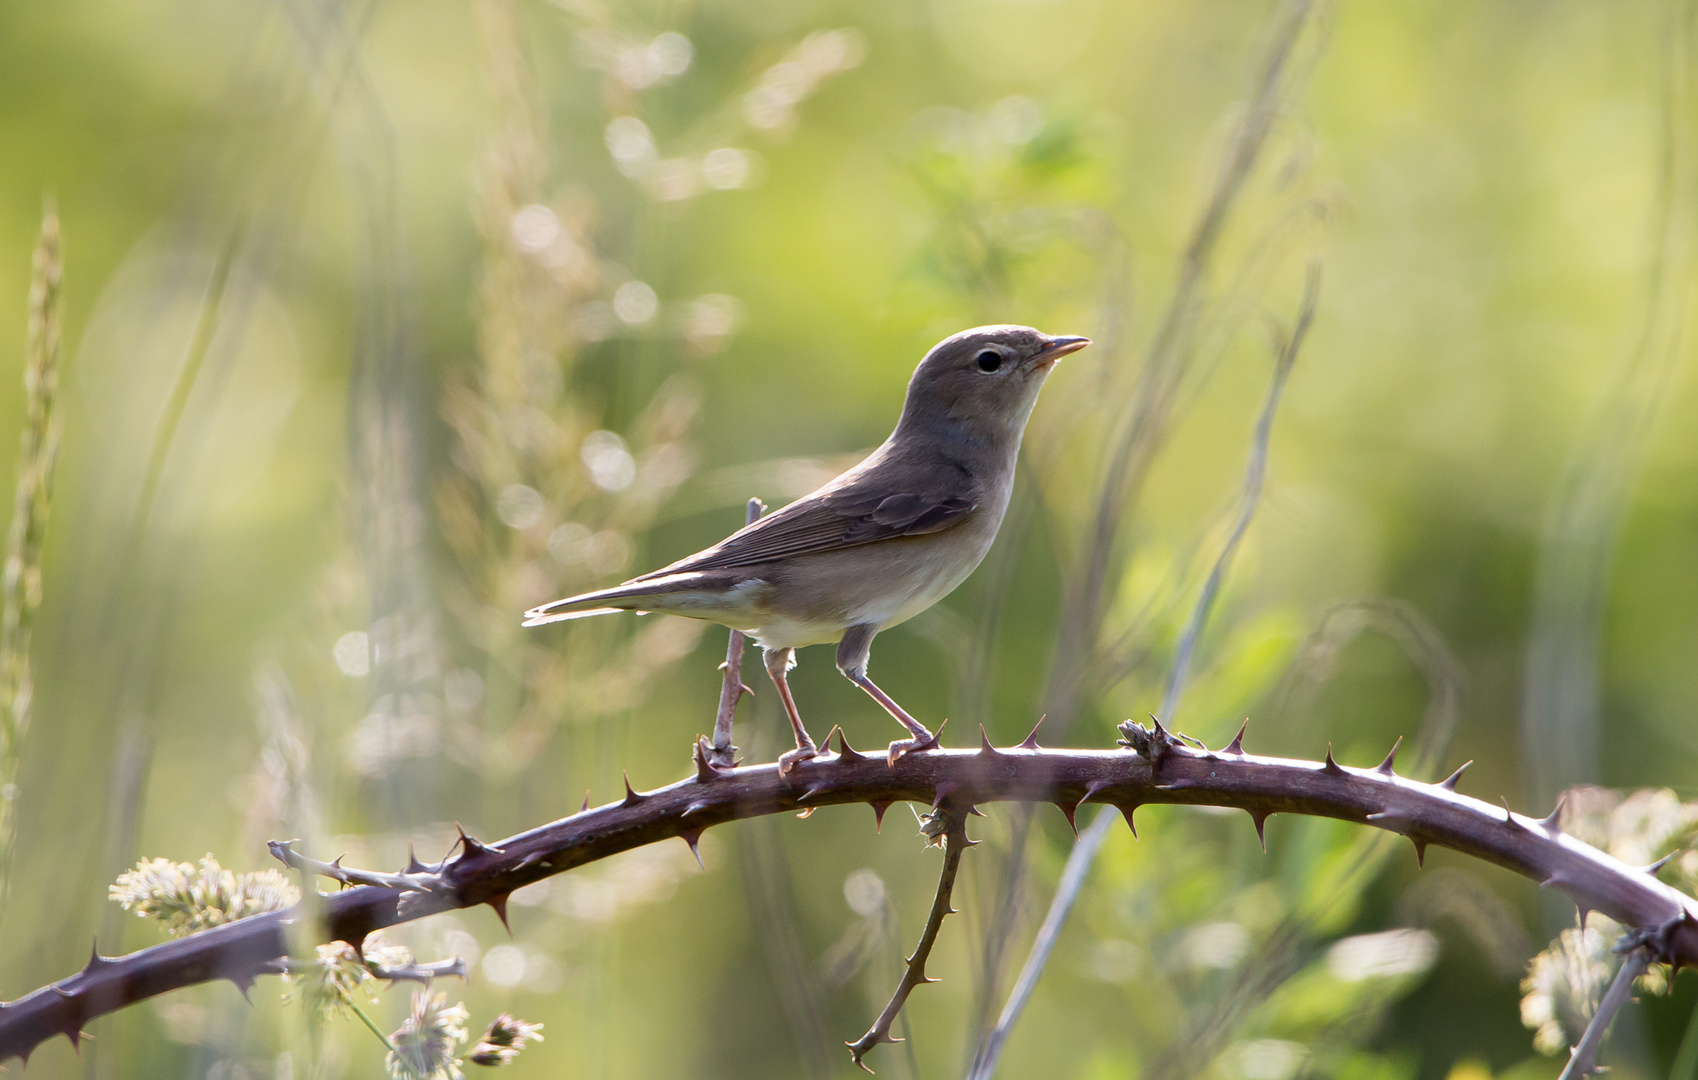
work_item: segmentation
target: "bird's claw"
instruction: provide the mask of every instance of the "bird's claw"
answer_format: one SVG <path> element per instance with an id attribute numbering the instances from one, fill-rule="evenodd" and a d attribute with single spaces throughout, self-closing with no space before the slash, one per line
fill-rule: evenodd
<path id="1" fill-rule="evenodd" d="M 887 761 L 888 767 L 893 769 L 902 758 L 910 753 L 921 752 L 937 748 L 939 744 L 936 736 L 929 734 L 922 738 L 912 738 L 896 740 L 889 744 Z"/>
<path id="2" fill-rule="evenodd" d="M 818 757 L 820 752 L 814 745 L 807 745 L 798 747 L 781 755 L 778 759 L 779 770 L 781 778 L 787 777 L 790 771 L 800 762 Z"/>

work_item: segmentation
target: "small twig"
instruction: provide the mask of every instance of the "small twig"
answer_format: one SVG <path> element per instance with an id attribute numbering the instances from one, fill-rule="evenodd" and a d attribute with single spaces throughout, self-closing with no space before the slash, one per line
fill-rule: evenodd
<path id="1" fill-rule="evenodd" d="M 726 660 L 721 666 L 723 681 L 712 741 L 699 738 L 700 755 L 707 763 L 719 768 L 731 768 L 737 766 L 736 747 L 732 742 L 735 709 L 742 696 L 754 692 L 741 680 L 745 640 L 743 632 L 730 629 Z M 746 510 L 746 524 L 752 524 L 760 518 L 765 511 L 765 505 L 757 498 L 750 498 Z"/>
<path id="2" fill-rule="evenodd" d="M 295 841 L 273 841 L 268 842 L 267 846 L 272 855 L 289 867 L 332 879 L 349 886 L 369 885 L 392 890 L 415 892 L 431 892 L 439 890 L 443 884 L 439 875 L 427 872 L 386 873 L 343 867 L 339 858 L 331 862 L 324 862 L 307 857 L 295 851 L 292 846 Z"/>
<path id="3" fill-rule="evenodd" d="M 464 958 L 456 956 L 445 960 L 423 963 L 413 962 L 399 967 L 389 967 L 369 962 L 367 967 L 374 978 L 389 982 L 416 982 L 427 985 L 437 978 L 455 977 L 465 982 L 468 978 L 468 967 Z"/>
<path id="4" fill-rule="evenodd" d="M 452 977 L 467 981 L 469 973 L 465 958 L 453 957 L 445 960 L 423 963 L 411 962 L 405 965 L 390 967 L 368 961 L 364 966 L 373 978 L 388 982 L 414 982 L 429 985 L 434 979 Z M 269 965 L 269 969 L 279 974 L 300 974 L 312 972 L 319 966 L 313 962 L 298 960 L 292 957 L 280 957 Z"/>
<path id="5" fill-rule="evenodd" d="M 1569 1061 L 1558 1080 L 1576 1080 L 1601 1071 L 1597 1063 L 1598 1052 L 1615 1015 L 1630 998 L 1634 981 L 1645 973 L 1652 959 L 1652 950 L 1644 945 L 1636 945 L 1627 950 L 1613 981 L 1598 1006 L 1576 1046 L 1572 1049 Z"/>
<path id="6" fill-rule="evenodd" d="M 966 848 L 975 844 L 966 834 L 966 811 L 945 800 L 933 812 L 922 819 L 922 831 L 933 843 L 942 842 L 944 849 L 944 861 L 931 910 L 914 953 L 908 958 L 904 975 L 889 1002 L 869 1030 L 859 1039 L 848 1044 L 854 1063 L 869 1073 L 873 1072 L 864 1062 L 864 1056 L 880 1042 L 896 1043 L 905 1040 L 891 1036 L 890 1030 L 914 987 L 939 980 L 926 977 L 925 967 L 936 941 L 944 917 L 956 912 L 950 904 L 962 854 Z"/>

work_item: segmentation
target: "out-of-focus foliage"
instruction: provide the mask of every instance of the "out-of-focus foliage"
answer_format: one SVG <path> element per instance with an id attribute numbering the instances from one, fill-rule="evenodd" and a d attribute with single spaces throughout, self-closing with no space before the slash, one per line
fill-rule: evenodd
<path id="1" fill-rule="evenodd" d="M 778 505 L 823 481 L 887 433 L 912 364 L 935 339 L 975 322 L 1021 322 L 1097 340 L 1058 369 L 1033 417 L 1016 505 L 988 562 L 945 604 L 879 639 L 879 680 L 920 717 L 1017 741 L 1046 708 L 1068 744 L 1111 746 L 1116 722 L 1157 709 L 1174 649 L 1233 516 L 1250 432 L 1311 257 L 1325 266 L 1320 311 L 1276 418 L 1265 495 L 1199 647 L 1178 724 L 1216 746 L 1250 715 L 1250 750 L 1372 763 L 1402 734 L 1406 765 L 1431 776 L 1473 757 L 1465 788 L 1544 814 L 1553 717 L 1519 713 L 1555 687 L 1587 740 L 1564 822 L 1625 859 L 1646 862 L 1689 842 L 1698 752 L 1698 584 L 1692 343 L 1691 12 L 1684 0 L 1324 4 L 1302 25 L 1257 159 L 1188 295 L 1186 254 L 1287 6 L 1026 0 L 704 5 L 515 0 L 268 4 L 74 0 L 0 7 L 0 355 L 0 446 L 30 420 L 24 393 L 30 263 L 48 190 L 63 222 L 63 451 L 30 650 L 33 691 L 15 786 L 17 840 L 0 937 L 0 999 L 66 975 L 86 959 L 163 940 L 106 894 L 139 861 L 188 891 L 209 872 L 176 861 L 216 850 L 218 888 L 267 867 L 266 838 L 381 869 L 446 852 L 459 824 L 489 840 L 605 799 L 684 776 L 691 737 L 711 726 L 723 634 L 688 622 L 626 617 L 521 633 L 523 607 L 676 559 L 735 528 L 750 495 Z M 390 1052 L 357 1020 L 299 1006 L 317 984 L 441 1073 L 491 1060 L 525 1076 L 847 1076 L 843 1047 L 877 1013 L 921 924 L 938 863 L 902 818 L 846 809 L 713 830 L 700 867 L 682 843 L 633 852 L 515 893 L 510 938 L 484 909 L 397 928 L 388 947 L 424 962 L 462 956 L 471 978 L 412 997 L 346 956 L 303 952 L 289 986 L 199 986 L 98 1022 L 80 1061 L 61 1040 L 31 1058 L 40 1076 L 377 1076 Z M 1003 1060 L 1001 1076 L 1419 1080 L 1554 1077 L 1546 1050 L 1572 1039 L 1589 983 L 1549 940 L 1599 960 L 1610 934 L 1495 870 L 1340 825 L 1274 816 L 1264 851 L 1245 816 L 1151 807 L 1113 835 Z M 990 806 L 929 972 L 875 1068 L 896 1076 L 960 1074 L 1008 990 L 1073 838 L 1059 814 Z M 1106 562 L 1095 655 L 1059 655 L 1105 460 L 1170 310 L 1180 331 L 1161 439 Z M 1618 1077 L 1657 1077 L 1698 1056 L 1690 978 L 1627 1012 L 1606 1054 Z M 815 733 L 839 722 L 863 748 L 896 732 L 814 649 L 792 680 Z M 1579 567 L 1573 595 L 1606 598 L 1559 628 L 1593 663 L 1531 688 L 1525 655 L 1553 602 L 1549 567 Z M 738 718 L 746 760 L 783 749 L 783 719 L 764 692 Z M 545 1021 L 547 1042 L 522 1021 L 473 1043 L 467 1016 Z M 1603 537 L 1589 562 L 1552 557 L 1553 537 Z M 1698 856 L 1687 850 L 1662 873 L 1692 889 Z"/>

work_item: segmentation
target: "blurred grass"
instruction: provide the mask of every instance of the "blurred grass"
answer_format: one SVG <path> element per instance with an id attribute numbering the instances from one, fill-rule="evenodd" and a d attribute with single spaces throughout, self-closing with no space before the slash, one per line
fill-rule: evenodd
<path id="1" fill-rule="evenodd" d="M 152 930 L 104 914 L 109 876 L 137 854 L 259 868 L 268 831 L 317 820 L 323 846 L 384 867 L 446 849 L 454 820 L 494 837 L 614 796 L 623 768 L 643 787 L 683 775 L 689 739 L 711 725 L 722 639 L 629 619 L 523 640 L 501 614 L 593 567 L 548 553 L 563 520 L 626 539 L 626 570 L 669 561 L 734 528 L 745 497 L 793 498 L 814 459 L 840 460 L 884 437 L 918 354 L 944 332 L 995 319 L 1145 344 L 1262 41 L 1268 6 L 938 0 L 871 10 L 841 3 L 512 8 L 511 44 L 530 73 L 526 119 L 500 81 L 518 71 L 472 6 L 69 2 L 0 8 L 0 325 L 21 373 L 31 250 L 48 188 L 65 222 L 66 431 L 35 646 L 35 722 L 24 747 L 17 856 L 0 959 L 0 998 L 76 968 L 104 918 L 103 953 L 151 943 Z M 1279 416 L 1266 497 L 1202 645 L 1188 716 L 1218 742 L 1249 712 L 1251 749 L 1371 762 L 1420 723 L 1429 686 L 1395 646 L 1368 635 L 1335 644 L 1319 683 L 1289 694 L 1284 669 L 1339 602 L 1394 600 L 1436 628 L 1465 675 L 1452 765 L 1474 757 L 1468 789 L 1528 808 L 1517 718 L 1539 531 L 1563 470 L 1641 321 L 1660 162 L 1658 59 L 1676 3 L 1344 3 L 1327 6 L 1307 88 L 1275 125 L 1267 168 L 1223 245 L 1205 372 L 1143 494 L 1130 562 L 1104 598 L 1146 660 L 1088 704 L 1068 741 L 1106 746 L 1115 721 L 1151 710 L 1198 564 L 1232 499 L 1265 377 L 1264 314 L 1289 312 L 1304 259 L 1254 261 L 1260 250 L 1324 256 L 1329 292 Z M 513 942 L 481 911 L 419 925 L 411 941 L 422 958 L 474 950 L 473 1021 L 504 1007 L 550 1026 L 515 1069 L 577 1076 L 793 1076 L 806 1071 L 743 866 L 810 965 L 864 918 L 844 899 L 847 875 L 873 870 L 904 926 L 841 988 L 812 984 L 827 1041 L 863 1031 L 923 915 L 936 870 L 895 808 L 877 836 L 864 809 L 822 813 L 708 836 L 705 876 L 682 847 L 557 883 L 513 907 Z M 1009 1049 L 1002 1076 L 1134 1077 L 1155 1062 L 1179 1019 L 1226 990 L 1232 925 L 1257 935 L 1302 906 L 1355 834 L 1274 817 L 1264 858 L 1246 820 L 1150 808 L 1137 845 L 1120 832 Z M 881 639 L 879 679 L 918 714 L 1019 739 L 1039 709 L 1063 578 L 1091 477 L 1071 475 L 1133 371 L 1094 348 L 1062 365 L 1033 419 L 1044 472 L 990 562 L 939 610 Z M 1690 336 L 1680 338 L 1639 472 L 1627 480 L 1599 642 L 1602 783 L 1694 792 L 1698 509 Z M 1291 956 L 1289 994 L 1246 1019 L 1208 1075 L 1251 1077 L 1300 1044 L 1318 1074 L 1346 1076 L 1554 1075 L 1516 1018 L 1517 988 L 1449 921 L 1432 970 L 1398 983 L 1335 983 L 1320 950 Z M 372 1075 L 380 1048 L 350 1024 L 313 1039 L 262 990 L 251 1011 L 226 987 L 206 987 L 96 1024 L 95 1068 L 109 1075 Z M 933 966 L 947 980 L 911 1002 L 920 1075 L 959 1073 L 1011 811 L 992 811 Z M 239 220 L 248 231 L 231 273 L 233 306 L 186 408 L 149 533 L 134 535 L 139 477 L 221 242 Z M 605 143 L 610 118 L 640 113 L 665 159 L 731 145 L 759 154 L 758 184 L 666 202 L 620 172 Z M 790 132 L 749 127 L 740 98 L 809 34 L 841 26 L 864 34 L 867 56 L 798 103 Z M 697 486 L 635 514 L 582 471 L 582 438 L 617 431 L 637 458 L 660 442 L 688 447 Z M 1621 1076 L 1666 1076 L 1695 1001 L 1686 981 L 1619 1031 L 1610 1058 Z M 694 45 L 688 71 L 640 91 L 594 65 L 584 33 L 600 26 L 641 45 L 672 29 Z M 514 211 L 550 205 L 599 268 L 570 291 L 509 237 Z M 794 677 L 812 726 L 843 722 L 858 746 L 888 733 L 820 651 Z M 1396 927 L 1417 871 L 1402 850 L 1328 928 L 1348 936 Z M 576 316 L 632 278 L 652 287 L 663 315 L 595 341 Z M 1072 837 L 1057 815 L 1039 812 L 1020 926 L 1030 934 Z M 467 471 L 467 433 L 512 440 L 532 407 L 568 432 L 508 465 Z M 737 330 L 710 353 L 666 328 L 707 294 L 737 298 Z M 505 360 L 521 371 L 499 414 L 469 425 L 448 403 Z M 1543 940 L 1525 884 L 1433 851 L 1427 865 L 1470 874 Z M 437 742 L 361 772 L 359 731 L 400 735 L 402 716 Z M 688 428 L 647 442 L 662 385 L 701 403 Z M 745 752 L 776 746 L 782 721 L 764 693 L 738 722 Z M 544 494 L 548 526 L 502 524 L 501 493 L 515 483 Z M 490 193 L 516 131 L 537 155 L 504 203 Z M 0 445 L 18 445 L 22 380 L 0 377 Z M 417 664 L 383 651 L 384 616 L 406 610 Z M 84 1068 L 61 1040 L 31 1060 L 44 1077 Z M 365 632 L 369 674 L 347 675 L 332 650 Z M 468 490 L 465 533 L 441 507 L 451 487 Z M 377 416 L 403 441 L 364 443 Z"/>

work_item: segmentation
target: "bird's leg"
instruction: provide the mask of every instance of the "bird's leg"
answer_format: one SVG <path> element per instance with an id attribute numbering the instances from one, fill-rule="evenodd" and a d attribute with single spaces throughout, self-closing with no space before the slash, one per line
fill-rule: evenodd
<path id="1" fill-rule="evenodd" d="M 781 776 L 786 776 L 796 763 L 818 756 L 818 749 L 804 727 L 793 697 L 787 683 L 786 673 L 795 663 L 793 648 L 765 649 L 764 654 L 765 667 L 777 690 L 793 729 L 796 744 L 796 748 L 781 755 L 778 760 Z"/>
<path id="2" fill-rule="evenodd" d="M 871 623 L 850 627 L 840 642 L 836 660 L 839 670 L 877 702 L 912 734 L 911 738 L 894 741 L 889 745 L 887 763 L 892 767 L 907 753 L 936 748 L 937 738 L 922 724 L 909 714 L 867 676 L 866 669 L 871 643 L 879 628 Z"/>

